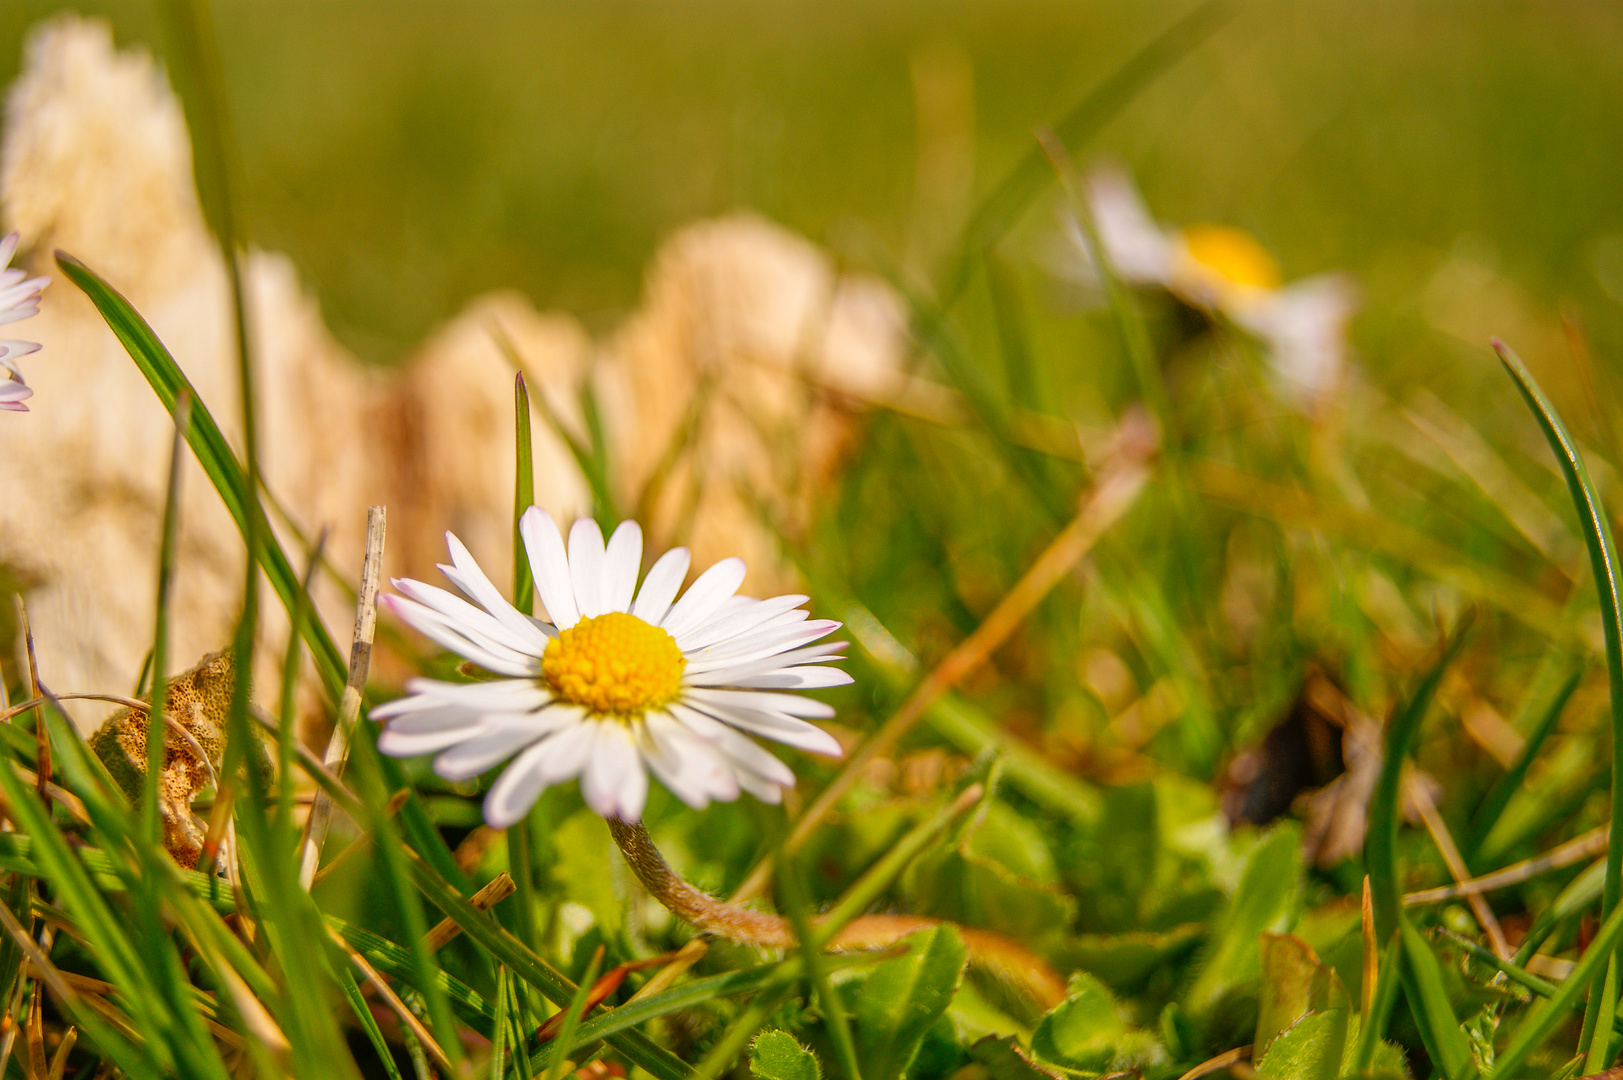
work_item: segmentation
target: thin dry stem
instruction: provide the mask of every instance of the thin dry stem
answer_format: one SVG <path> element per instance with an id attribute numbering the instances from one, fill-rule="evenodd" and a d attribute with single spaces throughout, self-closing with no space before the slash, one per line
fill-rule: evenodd
<path id="1" fill-rule="evenodd" d="M 1427 830 L 1457 884 L 1470 880 L 1469 871 L 1430 795 L 1424 785 L 1410 781 L 1406 786 L 1406 793 L 1411 803 L 1416 807 Z M 1508 960 L 1512 954 L 1497 919 L 1479 891 L 1463 894 L 1476 919 L 1488 938 L 1494 954 L 1502 960 Z"/>
<path id="2" fill-rule="evenodd" d="M 420 1043 L 428 1054 L 446 1075 L 454 1077 L 460 1075 L 434 1037 L 369 962 L 334 930 L 329 928 L 330 937 L 342 947 L 366 981 Z"/>
<path id="3" fill-rule="evenodd" d="M 49 806 L 47 787 L 52 775 L 51 752 L 42 709 L 36 704 L 35 718 L 37 753 L 37 790 L 42 802 Z M 35 647 L 25 603 L 19 594 L 14 600 L 20 631 L 25 643 L 29 672 L 30 697 L 38 702 L 42 697 Z"/>
<path id="4" fill-rule="evenodd" d="M 852 756 L 840 772 L 795 823 L 784 845 L 787 852 L 797 851 L 873 760 L 891 751 L 937 700 L 983 664 L 1037 606 L 1075 567 L 1101 537 L 1130 508 L 1149 476 L 1148 460 L 1155 443 L 1128 426 L 1134 422 L 1125 421 L 1118 442 L 1119 449 L 1102 472 L 1078 515 L 1061 531 L 973 633 L 952 650 L 918 686 L 898 710 Z M 770 879 L 773 861 L 769 857 L 758 864 L 732 897 L 735 902 L 761 894 Z"/>
<path id="5" fill-rule="evenodd" d="M 324 763 L 334 775 L 341 774 L 348 755 L 351 731 L 358 718 L 376 629 L 376 604 L 382 573 L 382 559 L 386 527 L 386 508 L 382 506 L 369 507 L 366 545 L 347 681 L 341 697 L 338 717 L 324 756 Z M 324 791 L 318 791 L 307 820 L 301 856 L 300 885 L 308 891 L 316 875 L 333 808 Z"/>
<path id="6" fill-rule="evenodd" d="M 478 911 L 487 911 L 516 891 L 516 885 L 507 871 L 503 871 L 469 898 L 469 903 Z M 430 951 L 438 951 L 462 932 L 462 928 L 451 918 L 445 918 L 427 932 L 425 939 Z"/>
<path id="7" fill-rule="evenodd" d="M 1599 826 L 1542 854 L 1516 863 L 1497 871 L 1450 885 L 1406 894 L 1403 898 L 1404 906 L 1422 906 L 1480 894 L 1519 883 L 1548 872 L 1568 866 L 1606 851 L 1610 826 Z"/>
<path id="8" fill-rule="evenodd" d="M 1194 1080 L 1245 1063 L 1252 1051 L 1252 1047 L 1248 1045 L 1229 1050 L 1215 1056 L 1187 1071 L 1177 1080 Z"/>

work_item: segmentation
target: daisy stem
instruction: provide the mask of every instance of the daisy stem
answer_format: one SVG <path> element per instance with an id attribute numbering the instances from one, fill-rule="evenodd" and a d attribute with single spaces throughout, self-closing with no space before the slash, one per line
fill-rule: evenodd
<path id="1" fill-rule="evenodd" d="M 792 925 L 781 916 L 750 910 L 738 904 L 716 900 L 687 882 L 666 862 L 641 822 L 630 823 L 608 818 L 609 830 L 638 880 L 668 910 L 701 930 L 732 941 L 780 948 L 793 948 L 797 940 Z M 983 793 L 981 784 L 972 784 L 946 806 L 908 832 L 878 862 L 868 869 L 826 913 L 811 922 L 811 947 L 821 949 L 841 939 L 840 931 L 848 929 L 864 940 L 875 927 L 855 927 L 857 916 L 880 896 L 913 861 L 950 826 L 973 808 Z M 918 920 L 906 920 L 906 928 L 895 937 L 920 927 Z"/>

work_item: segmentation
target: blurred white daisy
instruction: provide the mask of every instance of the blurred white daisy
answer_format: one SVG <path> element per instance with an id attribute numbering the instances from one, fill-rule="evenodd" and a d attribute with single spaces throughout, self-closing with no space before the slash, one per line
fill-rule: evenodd
<path id="1" fill-rule="evenodd" d="M 0 241 L 0 326 L 26 319 L 37 312 L 41 293 L 49 279 L 43 277 L 28 279 L 22 269 L 8 267 L 19 243 L 19 233 L 13 232 Z M 22 401 L 32 395 L 15 361 L 40 349 L 37 343 L 14 340 L 0 340 L 0 366 L 6 373 L 0 380 L 0 411 L 28 411 Z"/>
<path id="2" fill-rule="evenodd" d="M 1220 313 L 1264 342 L 1276 374 L 1289 394 L 1304 406 L 1312 406 L 1339 387 L 1345 360 L 1345 328 L 1357 301 L 1351 281 L 1341 273 L 1320 275 L 1284 285 L 1277 262 L 1248 232 L 1226 225 L 1194 225 L 1168 231 L 1154 221 L 1130 179 L 1119 170 L 1105 169 L 1091 173 L 1087 183 L 1088 202 L 1104 252 L 1116 275 L 1128 284 L 1163 287 L 1190 305 Z M 1066 221 L 1073 244 L 1086 261 L 1088 247 L 1075 220 Z"/>
<path id="3" fill-rule="evenodd" d="M 381 602 L 425 636 L 500 677 L 487 682 L 451 683 L 419 678 L 408 683 L 409 696 L 372 710 L 373 719 L 390 721 L 379 737 L 379 748 L 395 757 L 435 753 L 434 770 L 449 781 L 471 778 L 516 755 L 488 792 L 483 813 L 493 827 L 504 828 L 519 820 L 548 786 L 579 776 L 585 801 L 602 816 L 636 822 L 644 809 L 650 771 L 678 797 L 695 809 L 736 798 L 741 789 L 774 804 L 796 780 L 789 768 L 747 736 L 756 734 L 813 753 L 841 755 L 833 737 L 804 718 L 831 718 L 831 706 L 782 691 L 847 685 L 850 675 L 822 664 L 839 658 L 844 642 L 813 644 L 840 626 L 837 622 L 809 619 L 801 594 L 761 600 L 735 595 L 745 576 L 744 562 L 730 557 L 709 568 L 678 598 L 690 562 L 687 549 L 672 549 L 656 561 L 637 589 L 643 534 L 634 522 L 621 523 L 606 546 L 596 522 L 582 518 L 573 524 L 567 548 L 548 513 L 532 506 L 519 524 L 536 585 L 551 622 L 526 616 L 505 600 L 454 535 L 446 533 L 453 564 L 439 569 L 473 604 L 445 590 L 406 578 L 393 581 L 400 594 Z"/>

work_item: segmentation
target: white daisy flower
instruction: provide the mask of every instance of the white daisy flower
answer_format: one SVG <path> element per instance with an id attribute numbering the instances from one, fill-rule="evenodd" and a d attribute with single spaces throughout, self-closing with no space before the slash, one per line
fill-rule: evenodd
<path id="1" fill-rule="evenodd" d="M 37 313 L 41 292 L 50 279 L 43 277 L 28 279 L 22 269 L 8 267 L 19 243 L 19 233 L 13 232 L 0 241 L 0 326 L 26 319 Z M 13 340 L 0 340 L 0 367 L 5 369 L 6 375 L 0 378 L 0 411 L 28 411 L 21 401 L 33 395 L 16 364 L 17 360 L 41 349 L 38 343 Z"/>
<path id="2" fill-rule="evenodd" d="M 1303 407 L 1311 407 L 1339 386 L 1345 357 L 1345 326 L 1356 305 L 1356 293 L 1346 276 L 1330 273 L 1284 285 L 1277 262 L 1248 232 L 1226 225 L 1192 225 L 1179 230 L 1167 230 L 1154 221 L 1130 179 L 1120 170 L 1106 169 L 1094 172 L 1087 181 L 1088 202 L 1104 252 L 1117 276 L 1127 283 L 1164 288 L 1192 306 L 1217 311 L 1264 342 L 1276 374 L 1287 393 Z M 1087 246 L 1074 219 L 1066 223 L 1073 246 L 1087 260 Z"/>
<path id="3" fill-rule="evenodd" d="M 567 545 L 547 512 L 531 506 L 519 526 L 538 591 L 551 622 L 524 615 L 504 599 L 454 534 L 446 533 L 453 564 L 439 569 L 468 599 L 411 579 L 394 580 L 398 593 L 380 602 L 431 640 L 500 677 L 486 682 L 450 683 L 420 678 L 408 682 L 409 696 L 372 710 L 373 719 L 390 721 L 379 737 L 379 748 L 393 757 L 435 753 L 434 770 L 449 781 L 470 778 L 514 757 L 487 794 L 483 813 L 491 826 L 504 829 L 521 819 L 546 787 L 579 776 L 587 805 L 605 817 L 638 821 L 645 805 L 649 771 L 695 810 L 746 792 L 774 804 L 796 780 L 790 769 L 748 737 L 755 734 L 807 751 L 838 757 L 842 751 L 831 735 L 804 719 L 832 717 L 831 706 L 782 691 L 843 685 L 853 681 L 844 671 L 821 665 L 839 658 L 845 642 L 814 644 L 841 624 L 808 618 L 803 595 L 758 599 L 735 595 L 745 576 L 744 562 L 734 557 L 711 566 L 678 598 L 690 561 L 686 548 L 665 552 L 636 587 L 642 552 L 642 530 L 633 522 L 622 523 L 606 545 L 594 520 L 576 520 Z"/>

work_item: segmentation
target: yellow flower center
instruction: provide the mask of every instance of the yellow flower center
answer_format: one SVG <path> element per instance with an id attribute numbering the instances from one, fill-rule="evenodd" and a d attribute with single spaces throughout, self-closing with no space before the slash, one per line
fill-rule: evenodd
<path id="1" fill-rule="evenodd" d="M 1221 225 L 1194 225 L 1182 230 L 1183 246 L 1189 260 L 1196 265 L 1187 269 L 1209 280 L 1212 285 L 1250 291 L 1271 291 L 1280 287 L 1281 275 L 1277 262 L 1251 235 L 1240 229 Z"/>
<path id="2" fill-rule="evenodd" d="M 544 679 L 561 698 L 584 705 L 595 713 L 628 716 L 665 704 L 677 696 L 686 661 L 671 634 L 630 614 L 614 612 L 582 620 L 549 643 L 541 660 Z"/>

